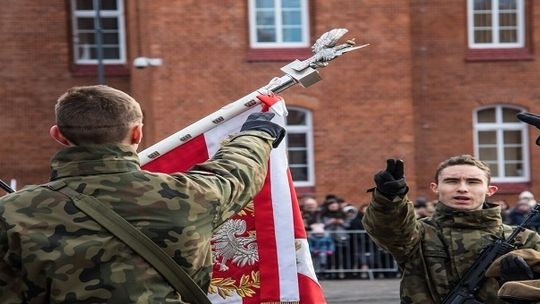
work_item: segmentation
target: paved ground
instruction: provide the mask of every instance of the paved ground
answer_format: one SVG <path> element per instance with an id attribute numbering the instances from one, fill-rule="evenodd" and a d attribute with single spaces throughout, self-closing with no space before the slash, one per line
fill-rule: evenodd
<path id="1" fill-rule="evenodd" d="M 394 304 L 399 303 L 399 279 L 376 279 L 374 280 L 321 280 L 320 282 L 323 288 L 328 304 L 355 304 L 359 303 L 372 304 Z"/>

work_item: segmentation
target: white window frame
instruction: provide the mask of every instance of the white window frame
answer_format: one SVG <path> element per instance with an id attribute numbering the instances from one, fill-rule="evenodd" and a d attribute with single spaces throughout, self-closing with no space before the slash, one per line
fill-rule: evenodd
<path id="1" fill-rule="evenodd" d="M 495 48 L 520 48 L 525 46 L 525 0 L 516 0 L 517 20 L 517 42 L 513 43 L 503 43 L 499 42 L 499 32 L 501 28 L 499 24 L 499 0 L 491 0 L 492 4 L 491 15 L 492 13 L 492 26 L 491 28 L 493 40 L 491 43 L 474 43 L 474 36 L 475 31 L 474 20 L 474 13 L 473 9 L 474 0 L 467 0 L 468 22 L 468 44 L 470 49 Z"/>
<path id="2" fill-rule="evenodd" d="M 313 134 L 312 111 L 304 108 L 298 107 L 293 107 L 289 106 L 287 111 L 297 111 L 301 112 L 305 114 L 305 125 L 286 125 L 287 135 L 292 134 L 305 134 L 306 138 L 307 170 L 307 180 L 303 181 L 293 181 L 295 187 L 310 187 L 315 186 L 315 170 L 314 159 L 313 138 Z M 293 150 L 295 148 L 290 148 L 287 146 L 287 151 Z M 289 167 L 295 166 L 289 162 Z M 288 139 L 284 142 L 288 143 Z"/>
<path id="3" fill-rule="evenodd" d="M 118 44 L 119 52 L 119 59 L 103 59 L 104 64 L 126 64 L 126 44 L 125 21 L 124 0 L 116 0 L 117 6 L 117 10 L 100 10 L 100 17 L 116 17 L 118 21 L 118 30 L 119 40 Z M 95 10 L 76 10 L 76 0 L 71 0 L 72 31 L 72 42 L 74 61 L 75 64 L 88 65 L 94 65 L 98 64 L 98 59 L 79 59 L 79 46 L 78 39 L 77 18 L 83 17 L 88 18 L 88 17 L 95 18 L 96 14 Z"/>
<path id="4" fill-rule="evenodd" d="M 503 109 L 511 109 L 520 111 L 524 111 L 523 108 L 511 105 L 500 104 L 498 105 L 494 105 L 479 107 L 473 113 L 474 133 L 473 133 L 475 156 L 479 157 L 480 153 L 479 140 L 478 135 L 479 131 L 496 131 L 497 164 L 498 170 L 500 176 L 492 176 L 492 182 L 500 183 L 523 182 L 530 182 L 530 173 L 528 129 L 527 124 L 520 122 L 511 123 L 507 122 L 503 122 Z M 521 131 L 522 154 L 523 166 L 523 176 L 519 177 L 509 177 L 505 176 L 505 168 L 503 131 L 509 131 Z M 496 121 L 493 123 L 478 122 L 478 112 L 487 109 L 495 109 L 495 113 Z"/>
<path id="5" fill-rule="evenodd" d="M 250 47 L 253 48 L 291 48 L 308 47 L 310 46 L 309 41 L 309 23 L 308 0 L 300 0 L 301 18 L 302 40 L 298 42 L 283 42 L 282 32 L 283 28 L 281 13 L 282 11 L 281 4 L 281 0 L 274 0 L 274 10 L 276 13 L 275 17 L 276 23 L 275 25 L 276 29 L 276 42 L 257 42 L 256 5 L 256 0 L 248 0 L 249 20 L 249 25 Z"/>

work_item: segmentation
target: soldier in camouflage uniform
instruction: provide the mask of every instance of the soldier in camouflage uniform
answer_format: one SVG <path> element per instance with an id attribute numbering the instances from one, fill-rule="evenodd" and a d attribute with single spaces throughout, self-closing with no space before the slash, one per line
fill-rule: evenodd
<path id="1" fill-rule="evenodd" d="M 141 171 L 136 150 L 142 138 L 142 114 L 139 104 L 130 96 L 118 90 L 105 86 L 74 87 L 59 98 L 56 107 L 56 125 L 51 128 L 51 136 L 66 147 L 53 156 L 51 181 L 61 180 L 77 191 L 94 197 L 106 204 L 149 237 L 170 255 L 193 279 L 204 290 L 208 290 L 212 265 L 210 240 L 216 228 L 243 208 L 261 188 L 266 175 L 270 150 L 284 137 L 284 129 L 269 121 L 274 114 L 260 113 L 250 115 L 240 133 L 226 141 L 212 159 L 195 166 L 188 172 L 168 175 Z M 0 303 L 183 303 L 179 294 L 144 260 L 123 243 L 75 207 L 73 203 L 60 193 L 40 185 L 28 187 L 0 198 Z"/>
<path id="2" fill-rule="evenodd" d="M 377 244 L 392 254 L 403 272 L 400 290 L 402 303 L 439 303 L 451 290 L 476 259 L 481 249 L 498 238 L 506 238 L 511 232 L 513 228 L 502 223 L 500 207 L 486 202 L 486 198 L 497 192 L 497 187 L 490 184 L 490 170 L 486 164 L 468 155 L 463 155 L 448 159 L 440 164 L 435 174 L 435 182 L 431 183 L 431 188 L 438 197 L 438 204 L 432 217 L 416 219 L 413 204 L 407 197 L 408 188 L 404 179 L 403 162 L 397 159 L 388 159 L 386 170 L 378 172 L 375 177 L 376 188 L 372 189 L 372 200 L 363 219 L 364 226 L 371 237 Z M 508 303 L 497 297 L 502 275 L 489 277 L 477 293 L 476 298 L 484 303 Z M 530 230 L 525 230 L 516 237 L 516 242 L 522 248 L 540 249 L 540 235 Z M 510 267 L 509 273 L 518 269 Z M 524 276 L 512 276 L 517 279 Z M 513 277 L 507 274 L 505 278 Z"/>

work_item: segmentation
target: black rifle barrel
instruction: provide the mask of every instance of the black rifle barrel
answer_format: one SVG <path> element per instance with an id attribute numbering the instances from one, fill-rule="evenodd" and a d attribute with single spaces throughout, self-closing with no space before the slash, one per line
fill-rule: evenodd
<path id="1" fill-rule="evenodd" d="M 12 188 L 2 180 L 0 178 L 0 187 L 6 191 L 8 193 L 12 193 L 16 191 Z"/>

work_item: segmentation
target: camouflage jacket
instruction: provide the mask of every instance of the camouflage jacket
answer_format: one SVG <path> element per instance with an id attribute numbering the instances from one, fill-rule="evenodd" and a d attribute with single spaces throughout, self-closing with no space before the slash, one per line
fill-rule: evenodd
<path id="1" fill-rule="evenodd" d="M 402 199 L 397 196 L 392 202 L 375 190 L 363 220 L 364 225 L 369 235 L 379 246 L 392 254 L 400 267 L 402 274 L 400 291 L 402 303 L 440 303 L 446 295 L 473 263 L 483 247 L 501 237 L 506 237 L 512 232 L 512 227 L 502 224 L 500 207 L 492 206 L 478 211 L 460 212 L 439 203 L 433 216 L 419 220 L 415 216 L 413 203 L 406 197 Z M 507 303 L 497 298 L 499 284 L 495 278 L 488 278 L 477 294 L 477 298 L 486 303 Z M 540 251 L 540 236 L 531 230 L 525 230 L 516 237 L 516 243 L 523 244 L 521 248 L 533 248 Z"/>
<path id="2" fill-rule="evenodd" d="M 268 159 L 273 138 L 261 131 L 250 131 L 241 133 L 224 144 L 212 159 L 195 166 L 189 172 L 166 175 L 140 170 L 138 155 L 130 147 L 116 145 L 72 147 L 59 151 L 52 160 L 52 180 L 61 180 L 77 191 L 93 196 L 106 204 L 149 237 L 175 259 L 204 291 L 208 289 L 212 265 L 210 242 L 213 233 L 221 224 L 243 208 L 261 188 L 266 176 Z M 30 186 L 0 199 L 0 299 L 1 303 L 182 303 L 180 297 L 154 269 L 128 247 L 80 211 L 62 194 L 41 186 Z"/>

